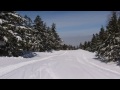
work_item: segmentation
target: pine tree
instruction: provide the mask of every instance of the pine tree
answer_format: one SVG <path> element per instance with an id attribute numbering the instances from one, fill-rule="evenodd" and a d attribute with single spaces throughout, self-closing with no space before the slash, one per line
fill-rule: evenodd
<path id="1" fill-rule="evenodd" d="M 99 48 L 98 53 L 100 57 L 107 61 L 115 61 L 119 59 L 119 54 L 120 48 L 119 50 L 120 46 L 119 45 L 120 41 L 118 39 L 120 38 L 119 35 L 119 28 L 118 21 L 117 12 L 112 12 L 112 15 L 109 21 L 107 26 L 106 27 L 108 33 L 107 38 L 104 42 Z"/>
<path id="2" fill-rule="evenodd" d="M 96 45 L 97 41 L 96 35 L 95 37 L 94 33 L 91 41 L 91 50 L 93 53 L 96 49 Z"/>
<path id="3" fill-rule="evenodd" d="M 107 36 L 107 35 L 103 26 L 102 26 L 99 33 L 99 37 L 102 43 L 106 40 Z"/>
<path id="4" fill-rule="evenodd" d="M 91 43 L 92 42 L 88 41 L 86 46 L 86 50 L 91 51 Z"/>
<path id="5" fill-rule="evenodd" d="M 80 43 L 79 48 L 82 49 L 83 49 L 83 47 L 82 43 Z"/>
<path id="6" fill-rule="evenodd" d="M 46 23 L 43 22 L 40 16 L 36 16 L 36 17 L 33 24 L 32 21 L 28 16 L 25 16 L 24 18 L 18 14 L 14 11 L 0 11 L 0 55 L 11 56 L 16 56 L 23 55 L 25 51 L 26 52 L 46 51 L 51 51 L 52 49 L 57 50 L 62 49 L 60 48 L 68 49 L 68 46 L 66 45 L 62 46 L 61 44 L 61 40 L 59 36 L 56 31 L 56 25 L 54 24 L 52 24 L 52 27 L 47 27 Z"/>
<path id="7" fill-rule="evenodd" d="M 117 15 L 119 14 L 115 11 L 113 11 L 110 18 L 109 19 L 108 23 L 106 27 L 106 31 L 103 26 L 101 28 L 99 33 L 93 34 L 93 36 L 90 42 L 86 42 L 86 40 L 83 45 L 81 44 L 80 43 L 80 48 L 82 48 L 82 49 L 94 52 L 96 52 L 96 56 L 102 60 L 107 61 L 105 62 L 114 61 L 119 61 L 120 59 L 120 15 Z"/>
<path id="8" fill-rule="evenodd" d="M 53 22 L 51 29 L 52 33 L 51 37 L 52 36 L 53 41 L 54 45 L 53 43 L 53 49 L 58 50 L 60 49 L 61 41 L 60 37 L 59 36 L 56 31 L 56 26 Z"/>
<path id="9" fill-rule="evenodd" d="M 1 27 L 2 27 L 4 32 L 6 32 L 2 38 L 4 38 L 6 42 L 5 46 L 4 51 L 6 51 L 7 54 L 5 55 L 14 56 L 19 56 L 20 54 L 21 53 L 25 50 L 29 51 L 30 46 L 30 42 L 29 44 L 31 37 L 32 36 L 27 35 L 31 33 L 31 29 L 27 28 L 26 27 L 24 23 L 25 22 L 25 18 L 24 18 L 15 12 L 13 11 L 2 11 L 0 15 L 0 17 L 3 23 L 2 23 Z"/>
<path id="10" fill-rule="evenodd" d="M 26 15 L 24 17 L 25 19 L 24 24 L 25 22 L 25 26 L 30 27 L 32 27 L 32 22 L 31 18 Z"/>
<path id="11" fill-rule="evenodd" d="M 35 20 L 34 21 L 34 28 L 36 31 L 36 36 L 37 36 L 36 40 L 37 38 L 36 43 L 36 50 L 39 51 L 44 51 L 43 42 L 43 37 L 42 37 L 44 33 L 43 32 L 43 22 L 40 16 L 36 16 Z"/>
<path id="12" fill-rule="evenodd" d="M 22 18 L 19 16 L 17 16 L 19 15 L 14 12 L 9 11 L 3 12 L 5 11 L 1 12 L 1 16 L 0 14 L 1 17 L 2 23 L 3 21 L 2 25 L 1 25 L 4 31 L 5 32 L 7 32 L 1 37 L 3 37 L 6 43 L 5 45 L 6 49 L 5 47 L 4 49 L 8 55 L 12 56 L 14 56 L 12 55 L 17 56 L 17 54 L 19 51 L 19 50 L 18 46 L 16 42 L 18 41 L 17 38 L 16 36 L 15 38 L 15 34 L 14 36 L 12 31 L 12 35 L 9 31 L 13 30 L 15 32 L 16 31 L 15 26 L 16 25 L 20 24 L 21 26 L 22 21 L 21 23 Z"/>

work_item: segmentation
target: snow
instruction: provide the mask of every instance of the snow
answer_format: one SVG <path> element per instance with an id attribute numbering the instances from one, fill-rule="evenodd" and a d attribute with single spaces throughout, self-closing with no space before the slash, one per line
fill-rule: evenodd
<path id="1" fill-rule="evenodd" d="M 16 13 L 7 13 L 14 16 L 18 18 L 20 18 L 24 21 L 25 21 L 27 20 Z"/>
<path id="2" fill-rule="evenodd" d="M 120 41 L 120 38 L 119 37 L 115 37 L 116 40 L 119 41 Z"/>
<path id="3" fill-rule="evenodd" d="M 18 34 L 16 32 L 15 34 L 12 30 L 8 30 L 8 32 L 12 34 L 12 35 L 18 39 L 19 38 L 20 39 L 22 37 L 17 36 L 19 37 L 15 36 Z"/>
<path id="4" fill-rule="evenodd" d="M 8 30 L 8 32 L 10 32 L 13 36 L 14 34 L 12 30 Z"/>
<path id="5" fill-rule="evenodd" d="M 15 26 L 16 25 L 10 24 L 7 25 L 11 26 Z"/>
<path id="6" fill-rule="evenodd" d="M 22 41 L 22 38 L 20 36 L 16 36 L 16 38 L 19 40 L 17 41 Z"/>
<path id="7" fill-rule="evenodd" d="M 24 26 L 18 26 L 15 28 L 19 29 L 17 28 L 24 29 L 29 29 Z"/>
<path id="8" fill-rule="evenodd" d="M 46 52 L 35 52 L 36 54 L 35 56 L 31 58 L 15 57 L 0 57 L 0 78 L 3 79 L 42 79 L 119 79 L 120 77 L 120 67 L 118 66 L 114 63 L 113 62 L 109 63 L 103 63 L 96 59 L 95 58 L 95 53 L 87 52 L 89 51 L 79 50 L 60 50 L 60 51 Z"/>
<path id="9" fill-rule="evenodd" d="M 3 26 L 4 29 L 7 29 L 8 27 Z"/>
<path id="10" fill-rule="evenodd" d="M 18 26 L 22 29 L 28 29 L 24 26 Z"/>
<path id="11" fill-rule="evenodd" d="M 1 19 L 0 20 L 1 24 L 4 23 L 9 22 L 7 20 Z"/>
<path id="12" fill-rule="evenodd" d="M 7 43 L 8 40 L 6 36 L 4 36 L 3 38 Z"/>
<path id="13" fill-rule="evenodd" d="M 0 19 L 0 24 L 2 24 L 2 19 Z"/>
<path id="14" fill-rule="evenodd" d="M 18 18 L 20 17 L 21 18 L 19 15 L 12 13 L 7 13 L 14 16 Z"/>

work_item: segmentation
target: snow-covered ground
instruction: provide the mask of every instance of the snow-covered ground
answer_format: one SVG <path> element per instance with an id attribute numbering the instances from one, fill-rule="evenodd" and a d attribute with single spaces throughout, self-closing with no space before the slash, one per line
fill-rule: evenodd
<path id="1" fill-rule="evenodd" d="M 47 52 L 36 52 L 37 55 L 36 56 L 32 58 L 14 57 L 0 57 L 0 78 L 3 79 L 116 79 L 120 78 L 120 67 L 118 66 L 114 63 L 107 63 L 109 64 L 103 63 L 95 59 L 94 53 L 92 53 L 82 50 L 70 50 L 66 51 L 62 50 L 60 51 L 53 51 L 53 53 Z"/>

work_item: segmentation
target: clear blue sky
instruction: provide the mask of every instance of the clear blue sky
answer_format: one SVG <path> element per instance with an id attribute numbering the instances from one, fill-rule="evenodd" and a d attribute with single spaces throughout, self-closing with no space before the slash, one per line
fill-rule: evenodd
<path id="1" fill-rule="evenodd" d="M 91 35 L 94 33 L 100 32 L 99 31 L 102 25 L 105 26 L 107 23 L 108 17 L 110 13 L 110 11 L 17 11 L 19 14 L 24 16 L 25 15 L 29 16 L 33 21 L 34 19 L 37 15 L 40 15 L 43 21 L 49 26 L 51 26 L 52 23 L 56 23 L 56 25 L 57 31 L 60 36 L 65 42 L 66 44 L 79 45 L 80 42 L 84 42 L 85 40 L 89 40 L 91 39 Z"/>

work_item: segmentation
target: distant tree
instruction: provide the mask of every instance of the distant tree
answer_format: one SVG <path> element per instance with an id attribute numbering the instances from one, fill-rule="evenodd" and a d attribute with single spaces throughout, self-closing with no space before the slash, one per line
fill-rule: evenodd
<path id="1" fill-rule="evenodd" d="M 83 45 L 84 44 L 80 43 L 79 48 L 82 49 L 83 49 Z"/>
<path id="2" fill-rule="evenodd" d="M 31 18 L 26 15 L 23 17 L 27 20 L 25 20 L 25 25 L 28 27 L 32 27 L 32 22 Z"/>
<path id="3" fill-rule="evenodd" d="M 52 38 L 54 42 L 53 49 L 58 50 L 60 49 L 61 42 L 61 38 L 59 36 L 56 31 L 56 27 L 55 23 L 53 23 L 51 29 L 53 36 L 52 34 Z"/>

